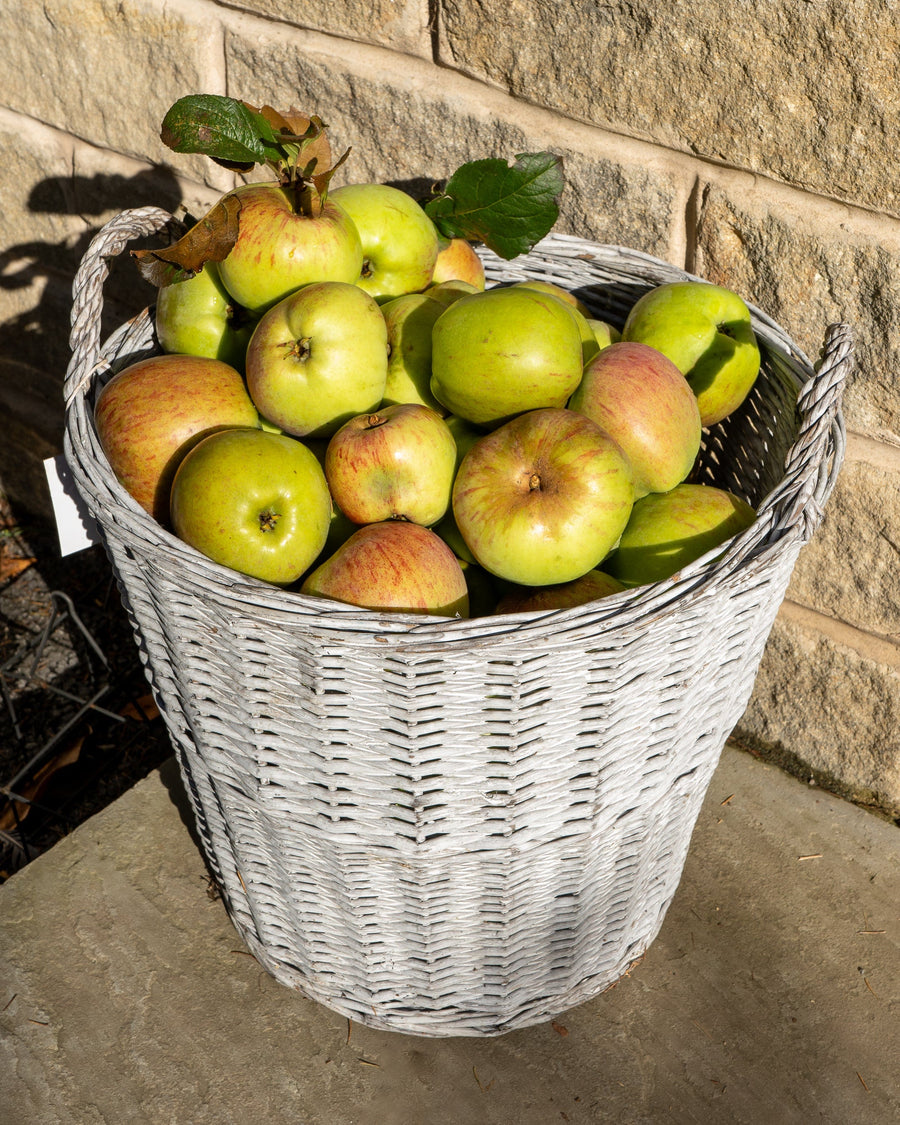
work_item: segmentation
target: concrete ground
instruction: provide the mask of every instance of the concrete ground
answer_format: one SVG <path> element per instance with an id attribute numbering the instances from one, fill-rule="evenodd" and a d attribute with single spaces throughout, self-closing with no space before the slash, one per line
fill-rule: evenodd
<path id="1" fill-rule="evenodd" d="M 726 747 L 695 832 L 684 875 L 659 937 L 640 964 L 611 990 L 548 1023 L 493 1039 L 426 1039 L 366 1029 L 289 990 L 269 977 L 243 947 L 219 900 L 211 895 L 204 864 L 186 825 L 181 787 L 171 764 L 139 784 L 0 887 L 0 1121 L 14 1125 L 208 1125 L 553 1125 L 557 1123 L 701 1123 L 887 1125 L 900 1121 L 900 838 L 898 827 L 790 777 L 737 749 Z"/>

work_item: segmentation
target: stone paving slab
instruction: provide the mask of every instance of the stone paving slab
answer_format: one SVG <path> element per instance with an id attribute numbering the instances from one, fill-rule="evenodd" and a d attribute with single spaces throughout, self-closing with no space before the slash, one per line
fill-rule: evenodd
<path id="1" fill-rule="evenodd" d="M 785 775 L 736 748 L 726 747 L 695 832 L 681 884 L 660 934 L 641 963 L 611 990 L 548 1023 L 495 1038 L 422 1038 L 370 1030 L 276 984 L 244 949 L 219 900 L 211 896 L 204 864 L 189 831 L 177 771 L 168 763 L 0 887 L 0 1122 L 21 1125 L 246 1125 L 543 1125 L 612 1122 L 634 1125 L 695 1123 L 894 1125 L 900 1118 L 900 833 L 895 825 Z"/>

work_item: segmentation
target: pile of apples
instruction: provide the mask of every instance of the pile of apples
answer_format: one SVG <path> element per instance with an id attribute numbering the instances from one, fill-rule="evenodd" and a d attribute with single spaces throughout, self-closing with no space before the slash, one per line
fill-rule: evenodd
<path id="1" fill-rule="evenodd" d="M 329 191 L 314 215 L 305 213 L 284 183 L 244 184 L 222 200 L 239 219 L 228 252 L 160 290 L 155 315 L 161 354 L 132 364 L 109 380 L 97 395 L 94 416 L 101 445 L 118 480 L 155 520 L 206 556 L 233 570 L 282 587 L 371 609 L 460 617 L 572 606 L 669 576 L 754 522 L 754 509 L 730 492 L 689 481 L 705 428 L 718 422 L 743 402 L 759 371 L 759 351 L 746 305 L 735 293 L 713 284 L 687 281 L 657 286 L 636 301 L 621 330 L 597 319 L 575 295 L 550 282 L 536 280 L 486 286 L 483 264 L 469 239 L 443 237 L 423 207 L 404 191 L 379 183 L 352 184 Z"/>

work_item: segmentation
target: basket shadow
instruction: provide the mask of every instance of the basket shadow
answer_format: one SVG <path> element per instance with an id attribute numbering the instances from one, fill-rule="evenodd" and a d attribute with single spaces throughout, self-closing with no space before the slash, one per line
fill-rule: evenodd
<path id="1" fill-rule="evenodd" d="M 181 192 L 173 172 L 163 167 L 152 167 L 135 175 L 51 176 L 34 185 L 24 205 L 31 214 L 52 216 L 55 229 L 70 219 L 78 235 L 66 235 L 57 241 L 34 239 L 10 245 L 0 251 L 0 298 L 13 312 L 0 323 L 0 408 L 7 428 L 0 449 L 0 488 L 22 511 L 49 517 L 52 511 L 42 461 L 60 451 L 64 424 L 63 377 L 70 358 L 69 333 L 73 280 L 88 246 L 110 214 L 127 207 L 155 204 L 174 210 L 180 204 Z M 105 336 L 148 304 L 154 292 L 131 261 L 126 257 L 110 263 L 109 298 L 104 308 L 101 332 Z"/>

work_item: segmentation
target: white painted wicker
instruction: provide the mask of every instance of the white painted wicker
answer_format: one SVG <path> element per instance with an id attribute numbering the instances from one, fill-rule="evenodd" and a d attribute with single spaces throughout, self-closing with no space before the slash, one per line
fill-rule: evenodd
<path id="1" fill-rule="evenodd" d="M 746 407 L 706 435 L 699 479 L 735 490 L 760 508 L 758 520 L 717 557 L 715 551 L 671 580 L 572 610 L 461 621 L 374 613 L 285 592 L 214 565 L 151 521 L 115 481 L 99 446 L 92 418 L 93 393 L 111 372 L 156 349 L 150 309 L 100 344 L 100 316 L 107 263 L 131 240 L 161 230 L 171 217 L 153 207 L 119 215 L 96 236 L 75 279 L 65 450 L 79 489 L 98 521 L 191 799 L 204 852 L 237 930 L 263 966 L 281 982 L 366 1025 L 421 1035 L 491 1035 L 543 1021 L 607 988 L 641 957 L 656 935 L 677 886 L 697 814 L 726 738 L 746 706 L 766 640 L 800 548 L 816 527 L 844 454 L 840 396 L 852 349 L 847 326 L 829 328 L 818 372 L 770 318 L 752 308 L 765 356 L 763 372 Z M 655 283 L 690 276 L 643 253 L 552 235 L 513 264 L 484 254 L 489 281 L 541 277 L 577 291 L 597 314 L 620 323 L 635 297 Z"/>

